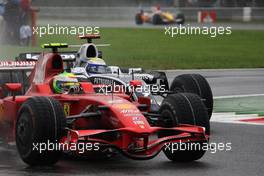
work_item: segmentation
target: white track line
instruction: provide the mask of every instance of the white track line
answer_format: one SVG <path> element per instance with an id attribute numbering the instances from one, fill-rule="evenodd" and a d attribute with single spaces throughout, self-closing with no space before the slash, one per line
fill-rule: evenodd
<path id="1" fill-rule="evenodd" d="M 240 98 L 249 97 L 264 96 L 264 94 L 247 94 L 243 95 L 235 95 L 221 96 L 217 96 L 213 98 L 215 99 L 219 99 L 234 98 Z"/>

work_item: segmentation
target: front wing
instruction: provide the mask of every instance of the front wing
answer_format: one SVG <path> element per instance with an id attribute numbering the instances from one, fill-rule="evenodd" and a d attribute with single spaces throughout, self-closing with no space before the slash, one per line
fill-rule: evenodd
<path id="1" fill-rule="evenodd" d="M 105 148 L 112 148 L 116 149 L 124 155 L 130 158 L 135 159 L 143 160 L 152 158 L 159 154 L 161 150 L 165 147 L 170 143 L 176 143 L 183 142 L 181 143 L 190 142 L 207 142 L 209 137 L 205 133 L 205 129 L 202 127 L 187 125 L 183 125 L 173 128 L 152 127 L 146 132 L 139 132 L 130 128 L 123 128 L 111 130 L 68 130 L 67 136 L 63 138 L 62 143 L 66 143 L 70 145 L 82 142 L 83 143 L 98 143 Z M 158 137 L 159 132 L 170 132 L 172 135 L 162 137 Z"/>

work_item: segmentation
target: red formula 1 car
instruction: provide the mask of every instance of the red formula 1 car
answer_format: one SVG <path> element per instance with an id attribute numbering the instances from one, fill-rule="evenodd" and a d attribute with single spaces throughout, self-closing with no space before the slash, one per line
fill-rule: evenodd
<path id="1" fill-rule="evenodd" d="M 182 162 L 186 162 L 200 159 L 206 151 L 202 146 L 208 143 L 209 135 L 210 131 L 208 114 L 205 106 L 198 96 L 190 93 L 183 93 L 171 94 L 165 97 L 158 112 L 150 112 L 151 98 L 142 96 L 142 97 L 135 98 L 133 90 L 123 92 L 107 94 L 103 93 L 96 93 L 93 83 L 87 82 L 80 82 L 81 90 L 77 92 L 73 91 L 61 94 L 55 93 L 52 87 L 54 76 L 63 72 L 63 64 L 61 56 L 57 52 L 58 46 L 45 46 L 52 47 L 54 52 L 51 53 L 41 54 L 32 71 L 30 77 L 30 86 L 24 95 L 16 95 L 15 93 L 21 89 L 21 83 L 6 83 L 5 86 L 11 96 L 0 99 L 0 132 L 2 139 L 10 141 L 16 141 L 17 149 L 23 161 L 30 165 L 49 165 L 54 164 L 59 160 L 61 152 L 72 152 L 77 155 L 84 155 L 91 152 L 110 152 L 117 151 L 130 158 L 135 159 L 150 159 L 156 156 L 162 150 L 170 160 Z M 188 147 L 181 151 L 180 144 L 196 144 Z M 130 84 L 134 86 L 141 86 L 140 81 L 133 80 Z M 103 78 L 97 78 L 99 82 Z M 85 148 L 79 146 L 86 146 Z"/>

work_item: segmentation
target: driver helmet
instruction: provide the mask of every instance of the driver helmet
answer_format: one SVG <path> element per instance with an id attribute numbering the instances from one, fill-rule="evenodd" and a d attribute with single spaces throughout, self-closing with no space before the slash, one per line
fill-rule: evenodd
<path id="1" fill-rule="evenodd" d="M 94 58 L 82 58 L 80 59 L 82 63 L 83 62 L 88 63 L 88 64 L 93 65 L 99 65 L 106 66 L 106 62 L 102 59 L 97 57 L 92 57 Z"/>
<path id="2" fill-rule="evenodd" d="M 60 74 L 55 76 L 53 80 L 53 84 L 52 84 L 54 92 L 60 94 L 69 92 L 71 88 L 77 89 L 77 87 L 80 91 L 80 84 L 77 78 L 74 74 L 66 72 L 64 72 Z"/>
<path id="3" fill-rule="evenodd" d="M 102 70 L 103 68 L 104 72 L 107 66 L 104 60 L 96 57 L 94 58 L 92 58 L 87 61 L 89 70 L 89 72 L 95 72 L 93 73 L 101 72 L 101 68 Z"/>

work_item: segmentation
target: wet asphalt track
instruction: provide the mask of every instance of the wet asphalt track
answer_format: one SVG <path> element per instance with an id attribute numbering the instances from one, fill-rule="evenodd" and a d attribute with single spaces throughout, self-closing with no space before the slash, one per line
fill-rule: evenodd
<path id="1" fill-rule="evenodd" d="M 263 165 L 264 161 L 264 152 L 263 148 L 264 142 L 263 126 L 227 124 L 212 123 L 212 133 L 211 142 L 232 142 L 232 150 L 228 152 L 219 151 L 214 154 L 209 152 L 207 152 L 203 158 L 196 162 L 182 164 L 169 162 L 163 154 L 161 154 L 153 160 L 145 161 L 138 161 L 130 160 L 120 156 L 109 160 L 98 161 L 84 160 L 74 160 L 64 159 L 55 166 L 51 167 L 44 167 L 32 168 L 28 167 L 22 163 L 14 150 L 0 150 L 0 175 L 24 175 L 22 176 L 36 175 L 40 176 L 45 175 L 105 175 L 109 176 L 126 175 L 152 175 L 163 176 L 167 175 L 188 176 L 192 175 L 197 176 L 221 176 L 225 175 L 240 176 L 262 176 L 264 171 Z"/>
<path id="2" fill-rule="evenodd" d="M 125 158 L 121 156 L 117 156 L 109 160 L 101 160 L 97 161 L 91 160 L 79 160 L 64 158 L 54 167 L 43 167 L 31 168 L 26 166 L 19 158 L 14 147 L 10 149 L 0 146 L 0 175 L 36 175 L 40 176 L 45 175 L 105 175 L 109 176 L 114 175 L 173 175 L 182 176 L 180 175 L 210 176 L 212 175 L 217 176 L 227 175 L 238 176 L 262 176 L 264 172 L 263 162 L 264 164 L 264 139 L 263 126 L 233 124 L 215 123 L 211 123 L 212 134 L 211 137 L 211 142 L 232 143 L 232 150 L 227 152 L 219 151 L 213 154 L 209 152 L 200 160 L 196 162 L 185 164 L 173 163 L 169 161 L 162 153 L 157 157 L 152 160 L 146 161 L 136 161 Z M 176 75 L 183 73 L 200 73 L 206 76 L 212 87 L 214 94 L 218 96 L 228 95 L 253 94 L 264 93 L 264 69 L 258 69 L 256 70 L 233 70 L 211 71 L 207 70 L 193 71 L 171 71 L 167 72 L 170 81 Z"/>

